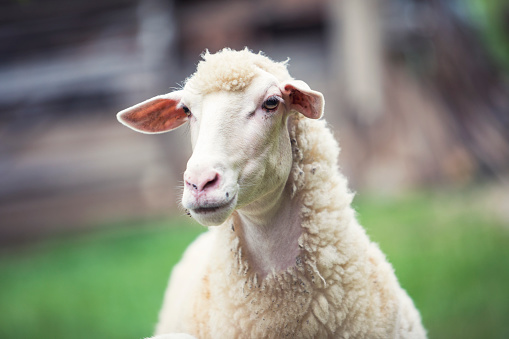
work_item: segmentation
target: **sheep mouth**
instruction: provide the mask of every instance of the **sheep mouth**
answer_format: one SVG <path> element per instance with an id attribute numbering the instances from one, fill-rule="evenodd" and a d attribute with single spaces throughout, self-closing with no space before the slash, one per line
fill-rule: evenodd
<path id="1" fill-rule="evenodd" d="M 213 213 L 225 207 L 225 205 L 221 205 L 223 206 L 209 207 L 203 207 L 194 209 L 193 212 L 197 213 L 198 214 L 204 214 Z"/>
<path id="2" fill-rule="evenodd" d="M 226 202 L 227 203 L 219 204 L 211 204 L 210 206 L 200 207 L 192 209 L 194 213 L 203 215 L 206 214 L 210 214 L 230 208 L 233 202 L 235 197 L 233 197 L 233 198 Z"/>

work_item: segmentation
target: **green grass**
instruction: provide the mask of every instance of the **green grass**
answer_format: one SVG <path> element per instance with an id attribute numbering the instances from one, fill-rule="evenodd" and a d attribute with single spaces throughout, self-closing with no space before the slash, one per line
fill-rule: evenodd
<path id="1" fill-rule="evenodd" d="M 423 322 L 428 331 L 429 338 L 509 338 L 509 225 L 480 211 L 470 199 L 446 195 L 421 195 L 386 203 L 376 200 L 360 198 L 358 205 L 359 219 L 372 239 L 377 242 L 395 268 L 399 281 L 411 296 L 422 315 Z"/>
<path id="2" fill-rule="evenodd" d="M 115 228 L 76 238 L 54 240 L 23 253 L 11 253 L 0 257 L 0 338 L 134 338 L 144 338 L 152 333 L 171 268 L 180 258 L 187 245 L 204 229 L 197 226 L 190 226 L 190 219 L 177 219 L 166 223 L 162 221 L 139 224 L 137 228 Z"/>
<path id="3" fill-rule="evenodd" d="M 186 246 L 204 229 L 191 222 L 189 218 L 176 218 L 169 220 L 148 221 L 107 227 L 86 235 L 54 239 L 32 247 L 4 252 L 0 256 L 0 338 L 142 338 L 152 333 L 171 268 L 178 260 Z M 371 238 L 378 243 L 394 266 L 401 284 L 409 293 L 420 310 L 430 338 L 509 338 L 509 226 L 469 206 L 464 199 L 455 195 L 431 195 L 421 194 L 400 199 L 384 201 L 359 195 L 355 203 L 361 223 L 365 226 Z"/>

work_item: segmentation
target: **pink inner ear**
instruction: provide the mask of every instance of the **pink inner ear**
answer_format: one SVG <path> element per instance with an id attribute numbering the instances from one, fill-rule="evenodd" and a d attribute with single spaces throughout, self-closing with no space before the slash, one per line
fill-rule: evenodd
<path id="1" fill-rule="evenodd" d="M 187 116 L 182 108 L 177 107 L 178 102 L 170 99 L 155 99 L 132 108 L 125 111 L 121 116 L 125 123 L 137 130 L 149 133 L 157 133 L 169 131 L 180 126 L 187 120 Z"/>
<path id="2" fill-rule="evenodd" d="M 317 100 L 313 95 L 307 94 L 299 90 L 291 85 L 286 85 L 284 89 L 288 96 L 289 96 L 290 108 L 294 109 L 302 114 L 307 117 L 312 119 L 316 119 L 320 117 L 321 113 L 319 108 L 319 104 Z"/>

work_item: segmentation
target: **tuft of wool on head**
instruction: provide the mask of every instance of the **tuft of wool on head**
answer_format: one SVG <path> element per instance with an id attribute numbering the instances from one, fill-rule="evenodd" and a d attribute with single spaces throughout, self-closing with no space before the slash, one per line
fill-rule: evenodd
<path id="1" fill-rule="evenodd" d="M 272 74 L 280 81 L 283 81 L 291 79 L 287 69 L 288 60 L 283 62 L 276 62 L 261 53 L 255 54 L 247 49 L 237 51 L 226 48 L 214 54 L 209 53 L 208 50 L 201 56 L 203 60 L 199 62 L 196 72 L 186 80 L 186 87 L 190 88 L 202 94 L 206 94 L 217 91 L 242 91 L 248 86 L 256 75 L 262 70 Z"/>

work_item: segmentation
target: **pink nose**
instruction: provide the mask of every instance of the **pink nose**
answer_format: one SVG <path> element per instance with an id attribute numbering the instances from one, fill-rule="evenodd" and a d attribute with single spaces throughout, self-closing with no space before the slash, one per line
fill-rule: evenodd
<path id="1" fill-rule="evenodd" d="M 219 186 L 220 178 L 219 173 L 213 170 L 209 170 L 207 171 L 203 171 L 194 173 L 187 171 L 184 175 L 185 184 L 191 191 L 196 193 L 203 192 L 207 190 L 213 189 Z"/>

